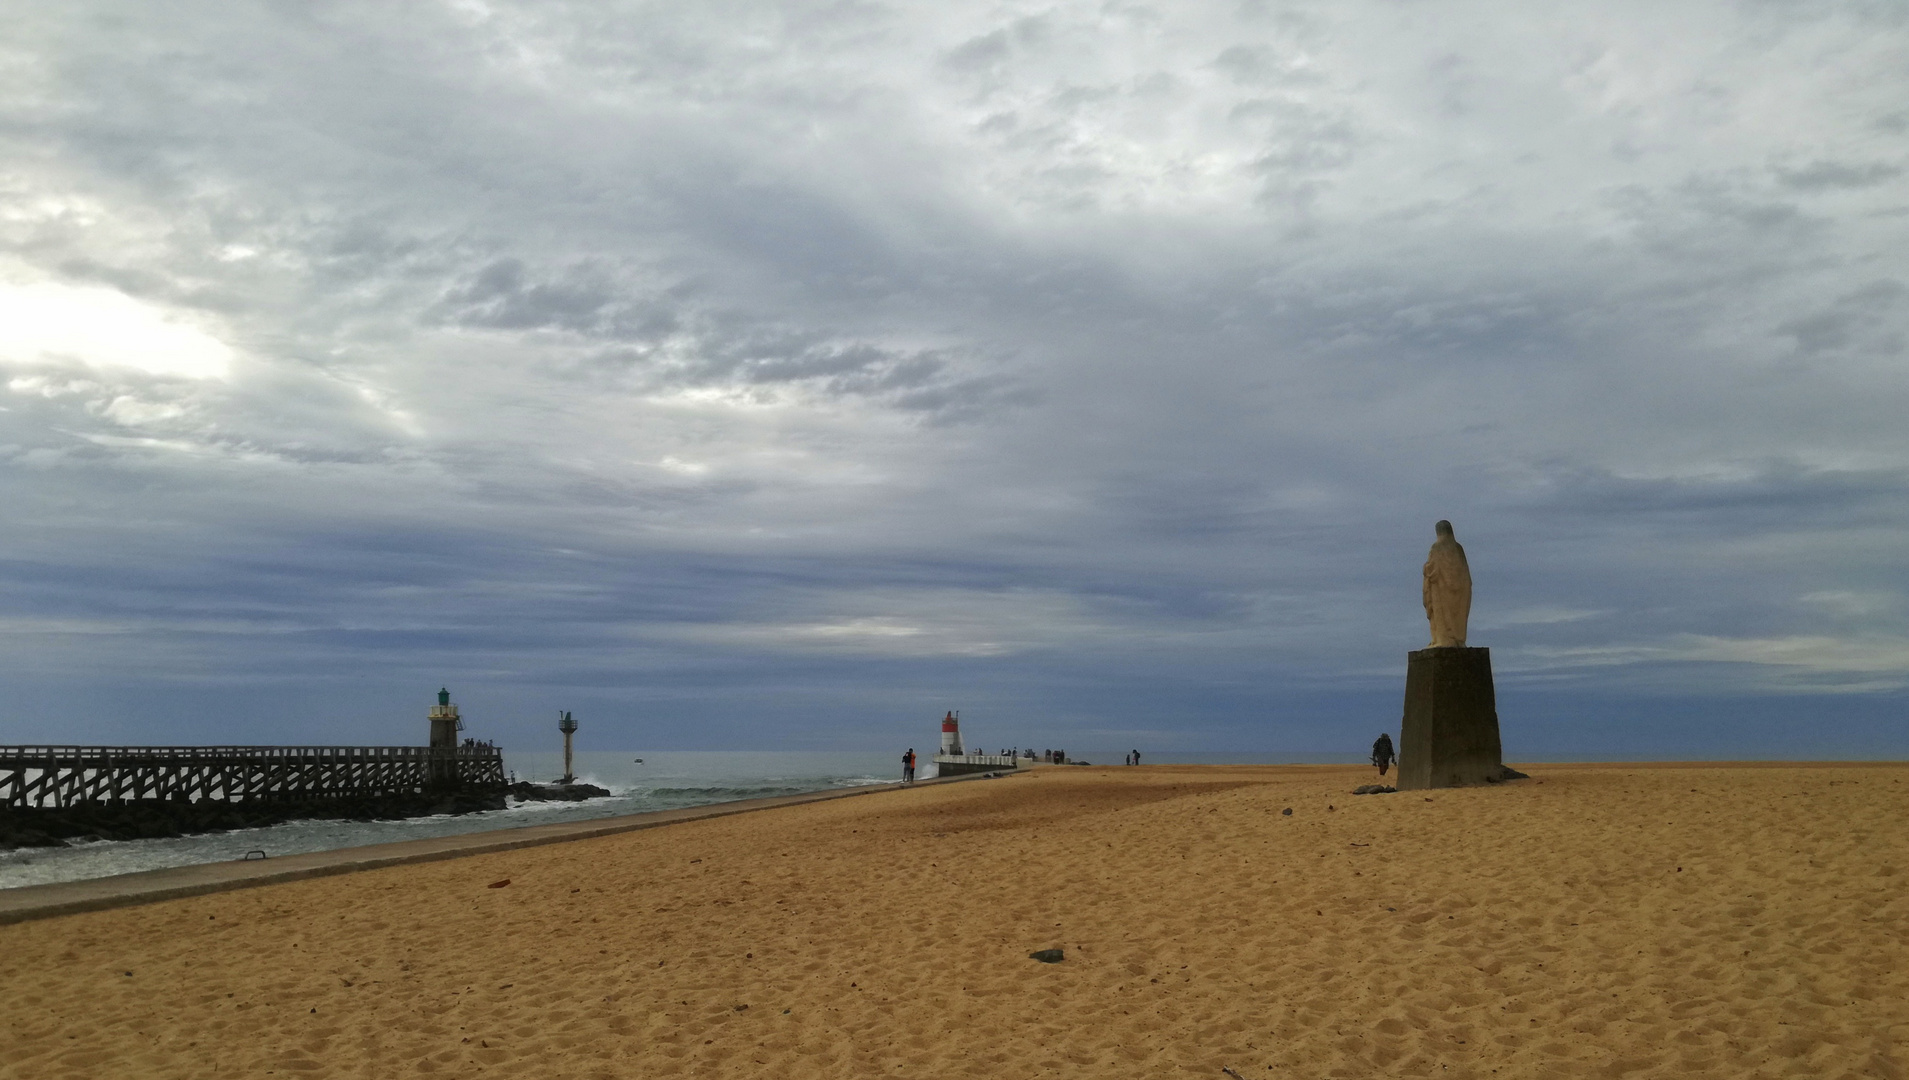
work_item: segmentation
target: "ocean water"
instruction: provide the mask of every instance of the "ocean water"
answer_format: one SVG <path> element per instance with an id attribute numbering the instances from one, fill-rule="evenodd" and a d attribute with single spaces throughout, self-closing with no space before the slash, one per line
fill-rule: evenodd
<path id="1" fill-rule="evenodd" d="M 579 803 L 524 803 L 499 811 L 382 821 L 299 821 L 269 827 L 167 839 L 92 842 L 74 846 L 0 852 L 0 888 L 94 878 L 160 868 L 239 859 L 256 850 L 277 856 L 439 836 L 514 828 L 886 782 L 899 779 L 899 753 L 634 751 L 577 753 L 574 760 L 577 779 L 610 789 L 613 796 Z M 562 775 L 561 753 L 505 753 L 505 766 L 518 780 L 554 781 Z"/>

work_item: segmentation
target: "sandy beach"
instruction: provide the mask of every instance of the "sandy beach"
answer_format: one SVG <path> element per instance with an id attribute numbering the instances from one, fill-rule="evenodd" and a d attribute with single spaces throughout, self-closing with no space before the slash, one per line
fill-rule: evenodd
<path id="1" fill-rule="evenodd" d="M 110 1077 L 1156 1077 L 1505 1077 L 1902 1077 L 1909 1036 L 1909 767 L 1894 765 L 1528 766 L 1534 779 L 1502 787 L 1357 797 L 1372 770 L 1337 767 L 1043 768 L 1028 776 L 883 793 L 588 840 L 0 927 L 0 1078 Z M 1065 950 L 1057 965 L 1028 959 L 1047 947 Z"/>

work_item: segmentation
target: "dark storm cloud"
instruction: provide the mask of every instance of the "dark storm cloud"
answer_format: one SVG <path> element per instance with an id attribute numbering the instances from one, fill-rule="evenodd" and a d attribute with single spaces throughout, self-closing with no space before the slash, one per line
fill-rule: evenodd
<path id="1" fill-rule="evenodd" d="M 0 491 L 13 526 L 0 544 L 0 621 L 21 706 L 0 717 L 18 739 L 53 738 L 43 703 L 83 699 L 98 734 L 227 739 L 263 702 L 371 739 L 371 713 L 453 680 L 500 717 L 573 694 L 634 742 L 752 744 L 771 711 L 836 744 L 884 738 L 924 700 L 970 699 L 1040 742 L 1135 730 L 1184 745 L 1331 746 L 1393 707 L 1401 652 L 1423 643 L 1416 577 L 1434 519 L 1452 517 L 1476 564 L 1479 630 L 1532 719 L 1531 745 L 1598 753 L 1596 727 L 1545 726 L 1555 702 L 1625 686 L 1626 711 L 1700 729 L 1685 702 L 1749 690 L 1875 700 L 1909 685 L 1903 549 L 1905 457 L 1903 26 L 1886 8 L 1639 4 L 1567 16 L 1385 4 L 1025 5 L 491 4 L 45 7 L 0 15 L 0 153 Z"/>

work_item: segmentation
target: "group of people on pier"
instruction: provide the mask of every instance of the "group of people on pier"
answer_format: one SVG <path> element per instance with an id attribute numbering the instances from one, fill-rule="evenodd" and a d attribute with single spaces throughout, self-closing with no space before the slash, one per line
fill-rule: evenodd
<path id="1" fill-rule="evenodd" d="M 1382 733 L 1372 747 L 1371 763 L 1378 768 L 1380 776 L 1384 776 L 1398 757 L 1388 733 Z M 915 779 L 917 756 L 912 746 L 902 757 L 903 783 L 912 783 Z M 1069 762 L 1064 750 L 1050 749 L 1043 752 L 1040 759 L 1051 764 L 1065 764 Z M 1019 756 L 1031 760 L 1037 759 L 1033 748 L 1023 750 L 1003 748 L 998 756 L 1008 757 Z M 1141 752 L 1135 749 L 1124 756 L 1124 765 L 1137 766 L 1141 761 Z M 466 746 L 471 745 L 471 740 L 466 739 Z"/>
<path id="2" fill-rule="evenodd" d="M 1004 748 L 998 751 L 998 756 L 1023 758 L 1027 760 L 1041 760 L 1047 763 L 1056 764 L 1065 764 L 1069 761 L 1064 750 L 1049 749 L 1042 751 L 1038 756 L 1034 749 Z"/>

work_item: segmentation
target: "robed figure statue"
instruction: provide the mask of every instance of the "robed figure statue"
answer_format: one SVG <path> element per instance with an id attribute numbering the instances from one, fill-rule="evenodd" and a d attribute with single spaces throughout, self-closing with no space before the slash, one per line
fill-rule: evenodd
<path id="1" fill-rule="evenodd" d="M 1423 571 L 1423 601 L 1431 631 L 1430 648 L 1465 646 L 1472 589 L 1472 583 L 1464 549 L 1455 539 L 1451 522 L 1443 520 L 1436 523 L 1437 538 L 1431 547 Z"/>

